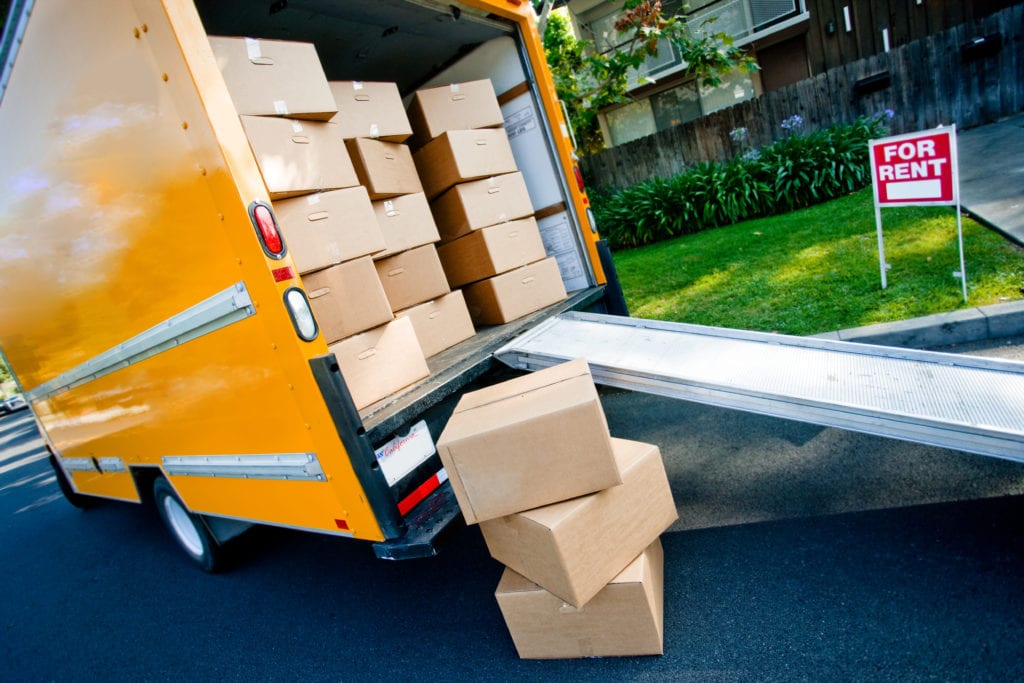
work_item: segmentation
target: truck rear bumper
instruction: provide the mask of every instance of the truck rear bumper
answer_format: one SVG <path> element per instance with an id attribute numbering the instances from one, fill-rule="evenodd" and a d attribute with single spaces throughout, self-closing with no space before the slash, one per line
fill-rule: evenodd
<path id="1" fill-rule="evenodd" d="M 403 536 L 374 544 L 374 550 L 377 557 L 382 559 L 399 560 L 430 557 L 438 554 L 438 546 L 452 533 L 466 526 L 450 483 L 446 481 L 427 498 L 415 507 L 405 518 L 407 530 Z"/>

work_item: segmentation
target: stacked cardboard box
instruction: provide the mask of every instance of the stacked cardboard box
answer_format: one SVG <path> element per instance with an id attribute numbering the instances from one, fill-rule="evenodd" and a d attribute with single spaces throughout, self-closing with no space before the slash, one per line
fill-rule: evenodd
<path id="1" fill-rule="evenodd" d="M 347 149 L 352 156 L 358 177 L 373 201 L 373 209 L 384 238 L 384 248 L 374 253 L 375 265 L 392 313 L 412 325 L 425 356 L 429 357 L 476 334 L 462 295 L 452 296 L 434 245 L 440 238 L 409 148 L 405 143 L 412 130 L 396 85 L 391 83 L 332 82 L 330 86 L 338 101 L 339 113 L 335 120 L 343 126 Z"/>
<path id="2" fill-rule="evenodd" d="M 495 594 L 521 658 L 558 658 L 655 654 L 662 653 L 662 556 L 658 537 L 678 517 L 658 447 L 611 437 L 586 361 L 579 359 L 463 396 L 436 444 L 466 521 L 479 524 L 491 555 L 507 567 Z"/>
<path id="3" fill-rule="evenodd" d="M 438 254 L 451 288 L 461 287 L 474 322 L 485 325 L 506 323 L 564 299 L 566 294 L 556 262 L 546 255 L 525 183 L 519 172 L 503 125 L 504 120 L 489 79 L 420 90 L 415 95 L 409 110 L 413 131 L 414 160 L 441 236 Z"/>
<path id="4" fill-rule="evenodd" d="M 372 201 L 421 191 L 409 149 L 399 142 L 412 134 L 395 84 L 329 84 L 312 45 L 293 42 L 211 37 L 210 42 L 237 109 L 270 196 L 290 255 L 300 274 L 321 333 L 337 359 L 356 407 L 361 409 L 430 374 L 411 319 L 396 320 L 387 293 L 372 257 L 389 249 Z"/>

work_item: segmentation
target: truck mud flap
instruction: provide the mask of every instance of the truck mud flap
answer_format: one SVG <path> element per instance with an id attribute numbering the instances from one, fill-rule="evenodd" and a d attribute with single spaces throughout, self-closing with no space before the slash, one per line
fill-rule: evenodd
<path id="1" fill-rule="evenodd" d="M 446 481 L 426 499 L 416 506 L 405 519 L 407 530 L 404 536 L 394 539 L 374 544 L 374 550 L 377 557 L 381 559 L 400 560 L 430 557 L 438 554 L 438 548 L 452 533 L 466 527 L 450 483 Z"/>

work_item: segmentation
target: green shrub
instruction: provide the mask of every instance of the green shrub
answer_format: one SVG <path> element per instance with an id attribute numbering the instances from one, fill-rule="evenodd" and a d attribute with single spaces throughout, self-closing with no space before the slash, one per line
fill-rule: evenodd
<path id="1" fill-rule="evenodd" d="M 800 132 L 804 121 L 796 115 L 781 123 L 788 136 L 759 150 L 749 150 L 727 162 L 700 162 L 671 179 L 654 178 L 611 194 L 594 193 L 593 203 L 602 233 L 614 248 L 630 248 L 762 216 L 782 213 L 839 197 L 865 186 L 870 182 L 868 141 L 886 134 L 885 123 L 891 112 L 808 133 Z M 746 129 L 738 129 L 731 134 L 734 141 L 741 143 L 746 141 Z"/>

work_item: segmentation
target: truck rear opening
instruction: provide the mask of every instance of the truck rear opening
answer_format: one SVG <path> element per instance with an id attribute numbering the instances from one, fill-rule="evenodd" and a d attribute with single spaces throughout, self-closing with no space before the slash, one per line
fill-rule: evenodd
<path id="1" fill-rule="evenodd" d="M 195 559 L 254 522 L 376 541 L 382 557 L 432 555 L 434 536 L 458 516 L 433 443 L 462 392 L 494 381 L 501 372 L 491 354 L 509 339 L 566 309 L 607 310 L 605 253 L 601 249 L 528 3 L 482 0 L 448 3 L 415 0 L 325 1 L 116 0 L 96 6 L 65 0 L 18 2 L 4 44 L 0 123 L 6 135 L 0 177 L 14 190 L 0 199 L 5 266 L 0 282 L 13 304 L 0 313 L 0 345 L 29 398 L 65 489 L 75 496 L 138 502 L 155 494 L 177 539 Z M 478 324 L 474 336 L 427 359 L 425 378 L 372 401 L 356 401 L 312 309 L 310 286 L 280 225 L 277 201 L 247 139 L 247 117 L 238 112 L 217 61 L 214 45 L 221 37 L 313 44 L 328 81 L 394 83 L 407 104 L 417 89 L 486 80 L 493 85 L 512 155 L 525 183 L 546 259 L 569 297 L 501 324 Z M 54 51 L 51 45 L 73 43 L 76 54 Z"/>
<path id="2" fill-rule="evenodd" d="M 517 165 L 523 173 L 548 254 L 556 257 L 569 298 L 564 302 L 501 326 L 480 327 L 472 338 L 428 359 L 431 377 L 359 411 L 363 429 L 375 450 L 411 447 L 409 437 L 420 424 L 436 438 L 461 391 L 472 382 L 480 380 L 495 366 L 491 353 L 509 339 L 557 313 L 572 309 L 600 307 L 603 293 L 582 236 L 592 228 L 580 224 L 572 193 L 584 197 L 582 184 L 561 169 L 552 128 L 517 24 L 467 4 L 389 0 L 370 2 L 333 2 L 293 0 L 268 10 L 264 0 L 225 3 L 214 0 L 197 0 L 196 6 L 206 32 L 212 36 L 243 36 L 314 43 L 328 80 L 395 82 L 407 103 L 417 89 L 489 78 L 497 94 Z M 403 515 L 409 512 L 418 498 L 444 478 L 438 458 L 426 447 L 419 462 L 403 456 L 401 477 L 389 483 Z"/>

